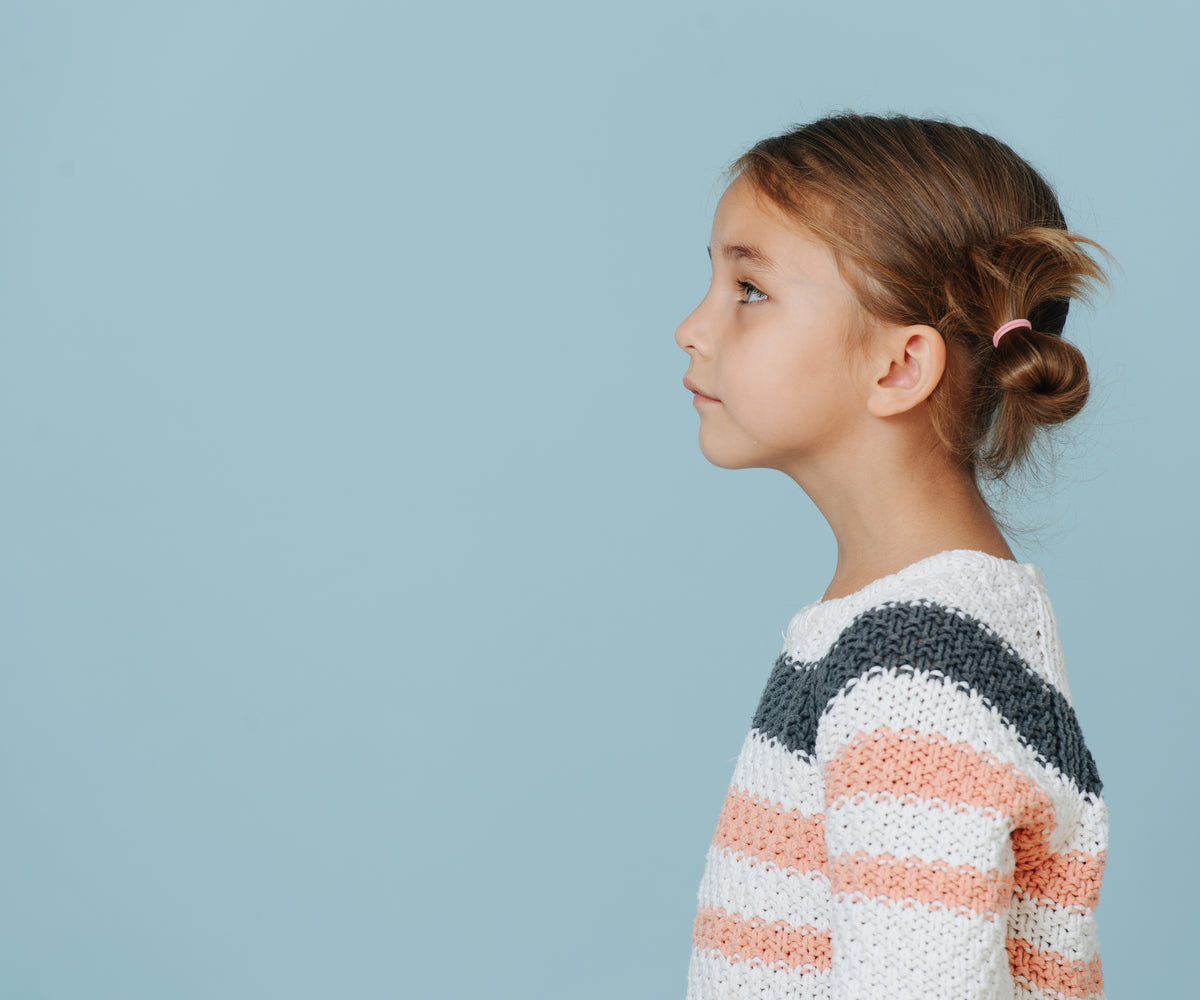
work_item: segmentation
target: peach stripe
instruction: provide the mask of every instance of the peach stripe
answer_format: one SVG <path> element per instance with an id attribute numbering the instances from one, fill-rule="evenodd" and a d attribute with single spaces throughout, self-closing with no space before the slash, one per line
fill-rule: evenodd
<path id="1" fill-rule="evenodd" d="M 1018 851 L 1015 885 L 1034 900 L 1049 900 L 1061 906 L 1075 906 L 1093 909 L 1098 905 L 1100 889 L 1106 858 L 1104 851 L 1095 856 L 1082 852 L 1072 852 L 1068 854 L 1040 854 L 1035 850 Z M 1014 848 L 1017 839 L 1014 834 Z"/>
<path id="2" fill-rule="evenodd" d="M 1022 939 L 1009 939 L 1006 943 L 1010 968 L 1014 977 L 1020 977 L 1038 989 L 1071 997 L 1098 997 L 1103 991 L 1103 979 L 1100 956 L 1096 955 L 1087 962 L 1068 960 L 1058 953 L 1037 951 L 1031 943 Z"/>
<path id="3" fill-rule="evenodd" d="M 889 793 L 898 797 L 914 797 L 993 810 L 1014 820 L 1046 799 L 1045 793 L 1018 769 L 966 743 L 953 743 L 943 736 L 907 729 L 896 732 L 886 728 L 858 736 L 839 751 L 826 767 L 826 803 L 844 795 Z"/>
<path id="4" fill-rule="evenodd" d="M 738 913 L 730 914 L 722 908 L 702 908 L 697 915 L 692 940 L 697 950 L 715 950 L 729 960 L 750 963 L 760 962 L 768 967 L 782 965 L 792 969 L 807 968 L 820 973 L 828 970 L 832 963 L 831 937 L 828 931 L 823 932 L 809 925 L 798 929 L 783 921 L 768 922 L 760 918 L 744 916 Z"/>
<path id="5" fill-rule="evenodd" d="M 797 810 L 785 810 L 781 806 L 733 787 L 728 793 L 719 819 L 714 841 L 719 846 L 744 853 L 759 860 L 775 862 L 782 869 L 794 868 L 803 871 L 824 870 L 827 858 L 824 837 L 824 817 L 820 814 L 807 816 Z"/>
<path id="6" fill-rule="evenodd" d="M 1043 789 L 1016 768 L 965 743 L 954 743 L 941 736 L 908 729 L 897 732 L 881 729 L 855 738 L 831 760 L 826 770 L 827 788 L 826 801 L 831 803 L 842 796 L 885 795 L 973 807 L 1006 817 L 1014 826 L 1011 837 L 1016 864 L 1015 885 L 1033 898 L 1050 900 L 1064 906 L 1096 907 L 1105 857 L 1078 851 L 1059 855 L 1049 850 L 1049 839 L 1055 825 L 1055 806 Z"/>
<path id="7" fill-rule="evenodd" d="M 872 899 L 884 898 L 899 903 L 914 901 L 937 908 L 956 909 L 964 908 L 988 917 L 1007 910 L 1012 894 L 1012 876 L 993 871 L 983 872 L 970 865 L 952 866 L 943 862 L 928 863 L 916 858 L 902 859 L 886 854 L 874 856 L 862 852 L 838 857 L 831 865 L 831 885 L 835 893 L 860 893 Z"/>

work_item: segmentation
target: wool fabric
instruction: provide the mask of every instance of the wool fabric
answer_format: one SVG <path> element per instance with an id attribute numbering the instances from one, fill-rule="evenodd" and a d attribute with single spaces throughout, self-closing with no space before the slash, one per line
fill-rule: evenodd
<path id="1" fill-rule="evenodd" d="M 1098 999 L 1104 996 L 1095 915 L 1107 845 L 1107 820 L 1100 779 L 1073 712 L 1054 615 L 1038 567 L 961 549 L 931 556 L 852 595 L 810 605 L 794 616 L 737 762 L 702 878 L 688 977 L 688 1000 L 799 998 L 838 1000 Z"/>

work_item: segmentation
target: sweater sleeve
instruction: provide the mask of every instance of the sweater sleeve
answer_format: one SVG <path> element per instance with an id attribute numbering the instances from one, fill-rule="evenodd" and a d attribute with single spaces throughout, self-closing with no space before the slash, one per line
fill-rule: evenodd
<path id="1" fill-rule="evenodd" d="M 881 607 L 859 617 L 822 662 L 823 692 L 813 751 L 823 782 L 824 833 L 830 890 L 831 998 L 972 1000 L 1012 996 L 1014 983 L 1066 997 L 1099 997 L 1103 989 L 1093 918 L 1104 860 L 1104 815 L 1098 776 L 1067 699 L 984 623 L 928 602 Z"/>
<path id="2" fill-rule="evenodd" d="M 899 700 L 899 708 L 880 720 L 878 712 L 854 713 L 857 699 L 850 697 L 839 707 L 851 716 L 840 724 L 844 734 L 826 746 L 825 834 L 831 890 L 832 997 L 838 998 L 958 1000 L 1012 995 L 1006 944 L 1007 915 L 1013 892 L 1015 865 L 1010 833 L 1029 803 L 1028 783 L 1013 769 L 981 747 L 988 741 L 956 739 L 927 722 L 939 695 L 925 678 L 893 673 L 865 679 L 859 695 Z M 856 721 L 855 714 L 877 716 Z"/>

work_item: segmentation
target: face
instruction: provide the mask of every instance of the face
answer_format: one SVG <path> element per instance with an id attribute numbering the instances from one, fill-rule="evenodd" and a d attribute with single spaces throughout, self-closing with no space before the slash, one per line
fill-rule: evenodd
<path id="1" fill-rule="evenodd" d="M 711 238 L 712 282 L 703 300 L 679 327 L 674 338 L 691 360 L 684 380 L 700 416 L 700 447 L 707 460 L 725 468 L 770 467 L 799 476 L 806 465 L 848 446 L 865 410 L 865 398 L 847 349 L 847 335 L 861 313 L 852 292 L 840 276 L 835 259 L 826 246 L 793 223 L 741 178 L 727 189 L 716 210 Z"/>

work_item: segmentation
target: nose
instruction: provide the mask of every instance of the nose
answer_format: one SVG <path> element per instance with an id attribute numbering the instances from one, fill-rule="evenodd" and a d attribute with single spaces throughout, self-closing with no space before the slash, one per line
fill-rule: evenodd
<path id="1" fill-rule="evenodd" d="M 703 353 L 702 343 L 705 338 L 702 316 L 704 300 L 677 326 L 674 339 L 678 346 L 690 354 L 694 351 Z"/>

